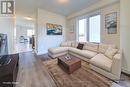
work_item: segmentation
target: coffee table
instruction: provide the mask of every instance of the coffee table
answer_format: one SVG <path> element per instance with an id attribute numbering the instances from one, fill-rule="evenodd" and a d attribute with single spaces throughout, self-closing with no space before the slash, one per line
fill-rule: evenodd
<path id="1" fill-rule="evenodd" d="M 81 67 L 81 60 L 78 58 L 72 55 L 68 54 L 66 55 L 65 55 L 58 57 L 58 65 L 65 71 L 69 74 L 73 73 L 73 72 Z M 70 58 L 65 58 L 68 56 Z"/>

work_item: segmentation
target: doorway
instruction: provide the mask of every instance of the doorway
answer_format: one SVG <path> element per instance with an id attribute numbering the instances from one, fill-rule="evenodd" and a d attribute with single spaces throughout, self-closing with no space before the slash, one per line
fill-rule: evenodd
<path id="1" fill-rule="evenodd" d="M 33 50 L 32 47 L 32 36 L 36 35 L 35 34 L 34 32 L 35 24 L 33 20 L 28 20 L 23 17 L 24 18 L 16 17 L 16 25 L 15 40 L 15 53 L 18 53 L 32 51 Z"/>

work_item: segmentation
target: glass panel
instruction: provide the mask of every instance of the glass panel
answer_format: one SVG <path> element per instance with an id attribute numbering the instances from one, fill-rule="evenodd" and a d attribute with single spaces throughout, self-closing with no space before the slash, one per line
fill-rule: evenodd
<path id="1" fill-rule="evenodd" d="M 95 15 L 97 16 L 90 17 L 89 20 L 89 42 L 93 42 L 100 43 L 100 15 Z"/>
<path id="2" fill-rule="evenodd" d="M 79 32 L 78 37 L 79 42 L 85 42 L 87 40 L 86 37 L 86 19 L 81 19 L 83 20 L 79 20 L 79 23 L 78 34 Z"/>

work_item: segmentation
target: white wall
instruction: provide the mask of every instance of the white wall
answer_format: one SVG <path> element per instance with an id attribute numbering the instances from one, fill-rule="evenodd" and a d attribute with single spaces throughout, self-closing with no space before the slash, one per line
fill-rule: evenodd
<path id="1" fill-rule="evenodd" d="M 11 17 L 0 17 L 0 33 L 2 33 L 7 34 L 8 38 L 8 50 L 9 54 L 15 53 L 14 52 L 14 38 L 15 24 L 15 18 Z"/>
<path id="2" fill-rule="evenodd" d="M 102 12 L 101 13 L 101 43 L 111 44 L 115 44 L 119 49 L 120 47 L 120 21 L 119 23 L 120 16 L 119 18 L 120 14 L 119 15 L 120 11 L 120 6 L 119 2 L 115 2 L 117 3 L 114 3 L 110 5 L 110 4 L 97 10 L 98 11 Z M 117 12 L 117 34 L 109 34 L 107 33 L 107 29 L 105 27 L 105 15 L 110 14 L 108 13 L 112 13 L 113 12 Z M 75 26 L 76 17 L 71 17 L 73 18 L 70 18 L 66 21 L 68 21 L 67 26 L 68 27 L 67 30 L 68 28 L 67 33 L 68 31 L 67 36 L 68 36 L 67 40 L 76 40 L 76 28 L 73 26 L 71 26 L 72 22 Z M 88 12 L 89 13 L 83 14 L 82 15 L 92 14 L 90 13 L 95 13 L 96 8 L 95 10 L 93 9 L 92 11 L 88 10 L 90 11 L 84 10 Z M 74 33 L 69 32 L 71 28 L 74 28 Z M 73 14 L 73 16 L 78 14 L 76 13 L 77 14 Z M 80 18 L 81 13 L 79 16 Z M 91 9 L 89 6 L 88 9 L 90 8 Z"/>
<path id="3" fill-rule="evenodd" d="M 66 33 L 67 31 L 66 36 L 66 40 L 69 41 L 76 40 L 76 22 L 75 24 L 76 20 L 75 18 L 71 18 L 73 19 L 68 19 L 67 22 L 67 28 Z M 74 32 L 71 31 L 72 29 L 73 31 Z"/>
<path id="4" fill-rule="evenodd" d="M 130 74 L 130 0 L 120 0 L 120 29 L 121 27 L 120 31 L 121 37 L 121 42 L 120 40 L 121 44 L 121 47 L 123 51 L 123 71 L 129 74 Z"/>
<path id="5" fill-rule="evenodd" d="M 121 0 L 100 0 L 100 1 L 86 8 L 72 14 L 67 17 L 69 19 L 79 16 L 83 15 L 87 13 L 89 13 L 98 9 L 100 9 L 110 5 L 114 3 L 116 3 L 120 1 Z"/>
<path id="6" fill-rule="evenodd" d="M 65 35 L 66 37 L 65 33 L 66 25 L 66 18 L 64 16 L 54 13 L 44 10 L 40 9 L 38 9 L 37 20 L 37 31 L 36 29 L 37 37 L 36 35 L 37 39 L 37 48 L 38 54 L 42 54 L 47 53 L 49 47 L 50 48 L 59 46 L 60 43 L 65 40 Z M 46 23 L 48 23 L 59 24 L 63 26 L 63 35 L 55 35 L 51 36 L 47 35 L 46 28 Z"/>
<path id="7" fill-rule="evenodd" d="M 120 47 L 120 3 L 116 3 L 114 4 L 113 4 L 102 9 L 101 10 L 101 42 L 104 43 L 111 44 L 115 44 L 119 49 Z M 107 29 L 105 27 L 105 15 L 112 13 L 113 12 L 117 12 L 117 34 L 109 34 L 107 33 Z"/>

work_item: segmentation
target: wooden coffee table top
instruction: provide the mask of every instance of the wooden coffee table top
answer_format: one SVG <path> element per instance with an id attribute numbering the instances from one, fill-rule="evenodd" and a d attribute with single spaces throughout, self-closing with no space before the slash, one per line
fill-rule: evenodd
<path id="1" fill-rule="evenodd" d="M 69 54 L 69 55 L 71 59 L 68 59 L 64 58 L 68 55 L 65 55 L 57 58 L 59 59 L 65 63 L 70 66 L 71 65 L 77 62 L 82 61 L 80 59 L 74 56 Z"/>

